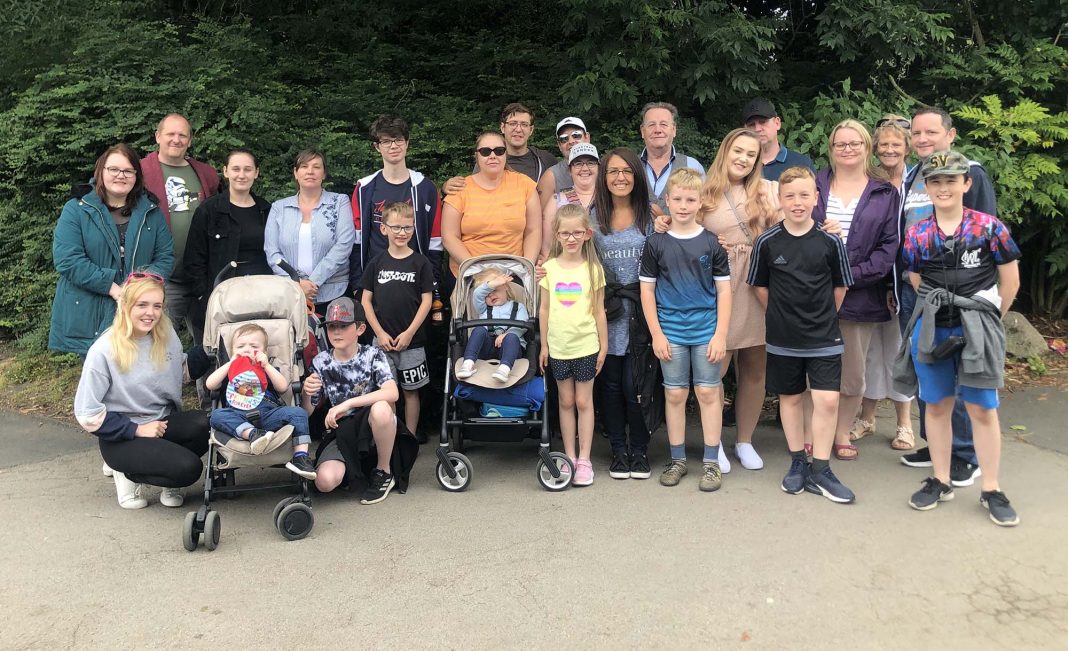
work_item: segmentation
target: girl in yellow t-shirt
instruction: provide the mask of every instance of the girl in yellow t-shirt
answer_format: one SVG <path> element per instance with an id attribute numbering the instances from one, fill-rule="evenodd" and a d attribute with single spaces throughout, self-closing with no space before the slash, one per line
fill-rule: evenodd
<path id="1" fill-rule="evenodd" d="M 581 205 L 567 205 L 558 209 L 553 222 L 554 240 L 547 260 L 543 266 L 546 275 L 540 280 L 539 322 L 541 337 L 540 365 L 542 370 L 548 365 L 558 385 L 560 429 L 566 453 L 575 464 L 574 486 L 592 485 L 594 474 L 590 459 L 594 425 L 593 391 L 594 379 L 601 369 L 607 353 L 607 322 L 604 307 L 604 274 L 593 243 L 591 221 L 588 213 Z M 576 410 L 577 414 L 578 456 L 575 452 Z"/>

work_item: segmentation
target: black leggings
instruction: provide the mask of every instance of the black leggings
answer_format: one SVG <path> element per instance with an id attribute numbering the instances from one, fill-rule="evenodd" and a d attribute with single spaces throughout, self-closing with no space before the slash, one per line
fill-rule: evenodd
<path id="1" fill-rule="evenodd" d="M 194 410 L 173 413 L 163 420 L 168 422 L 168 429 L 162 438 L 135 438 L 131 440 L 113 441 L 100 440 L 99 445 L 102 457 L 109 467 L 126 475 L 131 481 L 167 488 L 179 488 L 191 485 L 199 479 L 203 470 L 201 458 L 208 450 L 208 416 L 206 412 Z"/>

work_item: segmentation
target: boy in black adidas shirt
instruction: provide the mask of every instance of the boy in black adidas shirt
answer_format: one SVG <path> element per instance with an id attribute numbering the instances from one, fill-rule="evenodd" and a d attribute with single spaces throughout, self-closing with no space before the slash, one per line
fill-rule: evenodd
<path id="1" fill-rule="evenodd" d="M 835 431 L 840 384 L 843 344 L 838 323 L 838 312 L 852 279 L 845 247 L 841 239 L 819 229 L 811 217 L 818 198 L 814 175 L 806 167 L 793 167 L 783 172 L 779 180 L 779 197 L 785 220 L 760 235 L 755 242 L 748 281 L 766 308 L 767 391 L 779 394 L 782 423 L 792 458 L 791 466 L 781 485 L 783 491 L 794 495 L 806 490 L 839 503 L 852 503 L 856 497 L 831 471 L 829 462 Z M 810 467 L 805 455 L 802 397 L 806 387 L 810 389 L 814 408 L 812 423 L 814 435 L 813 461 Z"/>

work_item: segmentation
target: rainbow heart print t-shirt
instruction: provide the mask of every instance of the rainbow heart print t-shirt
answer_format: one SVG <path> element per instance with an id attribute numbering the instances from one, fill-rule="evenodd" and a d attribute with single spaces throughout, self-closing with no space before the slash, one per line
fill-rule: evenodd
<path id="1" fill-rule="evenodd" d="M 595 270 L 592 284 L 590 276 L 590 265 L 586 263 L 570 269 L 562 268 L 557 259 L 550 259 L 543 264 L 546 274 L 539 282 L 539 286 L 549 293 L 548 343 L 549 353 L 553 358 L 562 360 L 575 359 L 598 353 L 600 348 L 595 317 L 591 309 L 591 303 L 595 291 L 604 287 L 604 275 Z"/>

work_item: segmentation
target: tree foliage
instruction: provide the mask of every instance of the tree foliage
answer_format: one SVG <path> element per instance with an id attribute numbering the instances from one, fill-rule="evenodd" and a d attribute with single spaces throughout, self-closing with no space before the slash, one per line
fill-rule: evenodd
<path id="1" fill-rule="evenodd" d="M 484 0 L 457 2 L 330 3 L 313 0 L 12 0 L 0 16 L 0 313 L 0 337 L 20 336 L 46 326 L 55 279 L 50 260 L 51 231 L 72 182 L 85 180 L 98 153 L 115 141 L 128 141 L 147 154 L 156 122 L 166 113 L 178 110 L 190 117 L 196 130 L 192 153 L 219 166 L 229 147 L 250 146 L 262 159 L 258 192 L 273 200 L 294 191 L 288 163 L 298 149 L 313 145 L 326 153 L 334 189 L 343 191 L 380 164 L 365 134 L 370 121 L 383 112 L 400 112 L 413 124 L 410 164 L 438 181 L 469 168 L 472 142 L 479 130 L 496 127 L 498 110 L 509 101 L 523 101 L 536 111 L 535 145 L 554 151 L 552 124 L 565 114 L 583 116 L 601 150 L 620 145 L 640 146 L 637 111 L 645 101 L 671 100 L 683 114 L 677 143 L 689 154 L 709 164 L 723 133 L 737 125 L 739 108 L 752 96 L 768 95 L 781 110 L 786 144 L 825 162 L 828 129 L 846 116 L 872 124 L 884 111 L 907 113 L 923 103 L 946 106 L 960 122 L 960 148 L 987 166 L 998 188 L 1000 210 L 1024 243 L 1028 298 L 1036 309 L 1063 314 L 1068 290 L 1068 249 L 1065 114 L 1068 68 L 1061 0 L 1008 3 L 992 0 L 533 0 L 508 7 Z"/>

